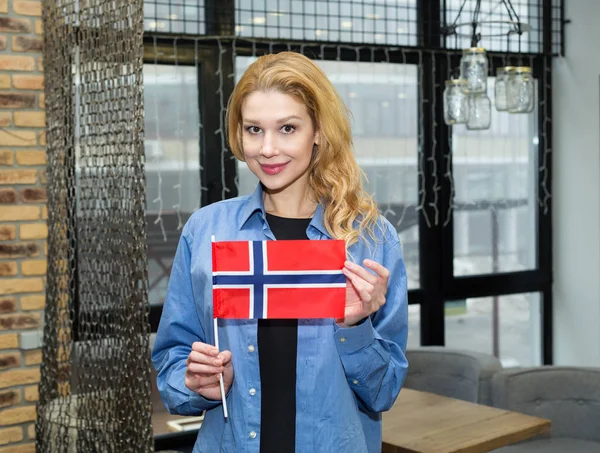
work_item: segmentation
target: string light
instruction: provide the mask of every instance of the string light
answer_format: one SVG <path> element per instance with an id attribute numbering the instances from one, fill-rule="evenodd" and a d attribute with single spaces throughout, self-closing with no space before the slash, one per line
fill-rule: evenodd
<path id="1" fill-rule="evenodd" d="M 161 230 L 162 235 L 165 242 L 167 241 L 167 237 L 162 216 L 163 212 L 162 185 L 161 163 L 159 160 L 159 153 L 154 153 L 153 157 L 153 162 L 156 170 L 157 178 L 157 196 L 151 201 L 155 204 L 158 204 L 158 210 L 156 219 L 154 221 L 154 225 L 158 224 Z M 160 124 L 158 112 L 158 96 L 156 88 L 153 92 L 153 101 L 155 130 L 155 139 L 158 146 L 161 146 Z M 158 69 L 158 60 L 157 37 L 155 36 L 153 40 L 154 60 L 154 72 L 155 82 L 158 82 L 159 78 Z"/>
<path id="2" fill-rule="evenodd" d="M 171 207 L 176 210 L 177 222 L 177 231 L 180 231 L 183 227 L 183 223 L 181 214 L 182 196 L 182 187 L 183 173 L 187 162 L 185 146 L 181 142 L 181 108 L 176 108 L 176 116 L 175 141 L 181 149 L 182 160 L 179 164 L 179 168 L 178 183 L 172 187 L 177 191 L 177 203 Z M 177 37 L 173 41 L 173 49 L 174 53 L 176 77 L 179 76 L 183 80 L 184 75 L 179 72 L 178 69 L 179 65 L 177 49 Z"/>

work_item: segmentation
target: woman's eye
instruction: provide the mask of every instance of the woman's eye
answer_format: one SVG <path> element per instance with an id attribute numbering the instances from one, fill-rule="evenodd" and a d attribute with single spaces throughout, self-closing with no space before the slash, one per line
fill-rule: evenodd
<path id="1" fill-rule="evenodd" d="M 284 125 L 282 128 L 282 132 L 286 134 L 290 134 L 295 131 L 295 127 L 292 125 Z"/>
<path id="2" fill-rule="evenodd" d="M 245 129 L 251 134 L 256 134 L 260 133 L 260 128 L 256 126 L 250 126 Z"/>

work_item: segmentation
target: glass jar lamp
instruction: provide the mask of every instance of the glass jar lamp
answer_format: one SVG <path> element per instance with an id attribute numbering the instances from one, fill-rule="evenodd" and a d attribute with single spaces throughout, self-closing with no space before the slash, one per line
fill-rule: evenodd
<path id="1" fill-rule="evenodd" d="M 533 111 L 535 103 L 534 81 L 530 67 L 516 67 L 509 75 L 506 82 L 506 87 L 507 109 L 510 113 L 529 113 Z"/>
<path id="2" fill-rule="evenodd" d="M 444 120 L 447 125 L 460 124 L 466 123 L 468 119 L 468 96 L 464 91 L 464 87 L 467 83 L 462 79 L 450 79 L 445 82 L 445 89 L 443 94 Z"/>
<path id="3" fill-rule="evenodd" d="M 461 79 L 465 79 L 466 83 L 464 90 L 467 94 L 477 94 L 486 93 L 487 89 L 487 85 L 488 63 L 485 49 L 473 47 L 474 48 L 463 49 L 463 55 L 461 59 L 460 68 Z"/>
<path id="4" fill-rule="evenodd" d="M 515 67 L 511 66 L 507 66 L 505 67 L 501 67 L 497 69 L 496 77 L 494 86 L 494 90 L 495 106 L 497 111 L 507 111 L 507 103 L 506 86 L 507 80 L 510 76 L 513 71 L 514 71 Z"/>
<path id="5" fill-rule="evenodd" d="M 469 117 L 466 126 L 468 130 L 482 130 L 489 129 L 491 122 L 491 102 L 487 94 L 483 93 L 484 94 L 477 94 L 469 95 L 468 99 Z"/>

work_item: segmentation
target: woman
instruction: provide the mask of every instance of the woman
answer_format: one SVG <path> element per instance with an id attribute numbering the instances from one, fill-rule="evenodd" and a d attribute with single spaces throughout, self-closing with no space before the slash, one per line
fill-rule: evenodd
<path id="1" fill-rule="evenodd" d="M 245 162 L 260 181 L 254 194 L 212 204 L 197 211 L 185 225 L 176 254 L 153 354 L 162 399 L 171 413 L 185 415 L 206 413 L 193 452 L 308 452 L 375 452 L 381 450 L 381 412 L 392 407 L 406 376 L 407 307 L 406 272 L 396 231 L 378 212 L 372 199 L 362 189 L 359 171 L 352 152 L 351 130 L 347 110 L 327 77 L 311 60 L 297 53 L 285 52 L 261 57 L 244 73 L 229 101 L 227 116 L 229 143 L 235 156 Z M 345 239 L 348 259 L 343 270 L 347 278 L 345 319 L 255 320 L 219 320 L 220 352 L 215 348 L 212 318 L 211 235 L 217 240 Z M 230 417 L 223 417 L 219 378 L 222 372 Z"/>

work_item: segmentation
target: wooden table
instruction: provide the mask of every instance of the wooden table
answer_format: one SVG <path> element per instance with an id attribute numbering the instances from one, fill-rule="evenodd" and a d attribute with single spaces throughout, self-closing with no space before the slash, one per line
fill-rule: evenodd
<path id="1" fill-rule="evenodd" d="M 405 388 L 401 390 L 399 397 L 391 410 L 383 413 L 383 444 L 382 453 L 484 453 L 520 441 L 528 439 L 549 431 L 552 423 L 548 420 L 437 395 Z"/>

